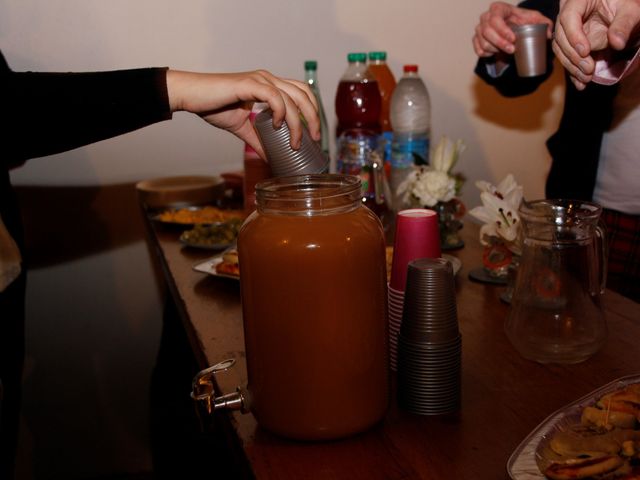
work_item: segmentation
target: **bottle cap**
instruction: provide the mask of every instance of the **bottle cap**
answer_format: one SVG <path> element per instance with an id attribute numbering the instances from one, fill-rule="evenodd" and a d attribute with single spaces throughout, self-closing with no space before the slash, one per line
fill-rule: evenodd
<path id="1" fill-rule="evenodd" d="M 403 70 L 405 72 L 418 72 L 418 65 L 414 64 L 406 64 L 408 65 L 404 65 Z"/>
<path id="2" fill-rule="evenodd" d="M 358 52 L 359 53 L 353 53 L 353 52 L 348 54 L 347 58 L 349 63 L 360 62 L 366 62 L 367 56 L 367 54 Z"/>
<path id="3" fill-rule="evenodd" d="M 317 61 L 313 60 L 308 60 L 304 62 L 304 66 L 305 70 L 317 70 Z"/>
<path id="4" fill-rule="evenodd" d="M 369 60 L 378 61 L 385 61 L 386 59 L 387 53 L 384 51 L 372 51 L 374 52 L 369 52 Z"/>

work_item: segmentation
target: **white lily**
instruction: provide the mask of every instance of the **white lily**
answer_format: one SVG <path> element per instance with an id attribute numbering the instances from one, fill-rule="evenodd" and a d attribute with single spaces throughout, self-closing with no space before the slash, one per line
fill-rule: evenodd
<path id="1" fill-rule="evenodd" d="M 510 250 L 517 254 L 520 254 L 520 243 L 522 232 L 518 209 L 523 197 L 523 189 L 515 181 L 510 173 L 497 187 L 487 182 L 481 181 L 475 183 L 481 191 L 480 197 L 483 205 L 470 210 L 469 214 L 480 220 L 484 223 L 480 231 L 480 239 L 483 246 L 488 244 L 487 237 L 501 238 Z"/>
<path id="2" fill-rule="evenodd" d="M 466 146 L 460 138 L 454 143 L 446 136 L 442 136 L 434 151 L 430 162 L 433 169 L 442 172 L 449 173 L 456 163 L 459 157 L 459 155 L 465 151 Z"/>
<path id="3" fill-rule="evenodd" d="M 476 182 L 476 186 L 480 189 L 481 192 L 486 192 L 503 199 L 516 209 L 518 209 L 523 197 L 523 187 L 517 184 L 512 174 L 509 174 L 496 186 L 485 181 L 480 180 Z"/>

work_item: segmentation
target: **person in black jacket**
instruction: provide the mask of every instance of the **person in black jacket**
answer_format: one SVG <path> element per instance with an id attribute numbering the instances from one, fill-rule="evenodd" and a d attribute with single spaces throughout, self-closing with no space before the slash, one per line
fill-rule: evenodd
<path id="1" fill-rule="evenodd" d="M 2 136 L 3 151 L 0 155 L 0 247 L 0 270 L 7 264 L 6 259 L 11 257 L 9 250 L 17 248 L 12 258 L 19 256 L 24 244 L 17 200 L 10 184 L 9 171 L 29 159 L 61 152 L 126 133 L 171 118 L 174 112 L 187 111 L 198 115 L 213 126 L 227 130 L 248 143 L 264 158 L 264 153 L 256 133 L 250 122 L 252 102 L 267 102 L 273 111 L 273 120 L 276 128 L 285 120 L 291 131 L 291 147 L 299 148 L 302 136 L 302 113 L 314 140 L 321 138 L 315 97 L 305 82 L 283 79 L 263 70 L 243 73 L 194 73 L 161 68 L 150 68 L 102 72 L 68 73 L 13 72 L 0 52 L 0 97 L 5 121 Z M 0 478 L 9 480 L 13 474 L 18 426 L 21 376 L 24 356 L 25 274 L 18 266 L 6 272 L 0 271 Z"/>
<path id="2" fill-rule="evenodd" d="M 594 201 L 604 206 L 603 219 L 607 225 L 610 249 L 607 286 L 637 301 L 640 301 L 640 168 L 640 147 L 637 133 L 640 129 L 640 91 L 637 87 L 640 76 L 612 86 L 589 83 L 580 91 L 570 80 L 570 72 L 565 71 L 566 87 L 563 113 L 557 131 L 547 140 L 547 147 L 553 161 L 545 185 L 545 197 Z M 488 11 L 482 14 L 473 39 L 474 49 L 479 57 L 475 70 L 478 76 L 509 98 L 534 92 L 553 72 L 554 57 L 550 44 L 546 74 L 535 77 L 518 77 L 513 54 L 515 37 L 508 24 L 546 23 L 549 27 L 548 38 L 552 37 L 552 28 L 559 11 L 559 0 L 526 0 L 516 6 L 502 2 L 493 2 Z"/>

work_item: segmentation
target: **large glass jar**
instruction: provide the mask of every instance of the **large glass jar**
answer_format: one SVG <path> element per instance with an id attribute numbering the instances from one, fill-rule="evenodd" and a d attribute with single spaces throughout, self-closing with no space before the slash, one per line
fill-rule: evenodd
<path id="1" fill-rule="evenodd" d="M 388 380 L 385 243 L 381 223 L 373 212 L 362 205 L 360 179 L 344 175 L 306 175 L 271 179 L 257 185 L 257 209 L 247 220 L 239 233 L 238 244 L 250 407 L 259 425 L 271 431 L 291 438 L 316 440 L 343 437 L 366 429 L 382 419 L 388 404 Z"/>

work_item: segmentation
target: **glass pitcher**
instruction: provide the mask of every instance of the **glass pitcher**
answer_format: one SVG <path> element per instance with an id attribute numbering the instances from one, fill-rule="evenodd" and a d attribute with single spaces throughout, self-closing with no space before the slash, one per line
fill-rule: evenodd
<path id="1" fill-rule="evenodd" d="M 519 213 L 523 222 L 524 244 L 510 310 L 505 323 L 505 331 L 513 345 L 525 358 L 544 363 L 577 363 L 587 359 L 598 351 L 605 342 L 607 334 L 605 319 L 600 303 L 606 280 L 606 235 L 599 221 L 602 208 L 594 203 L 569 200 L 538 200 L 521 205 Z"/>

